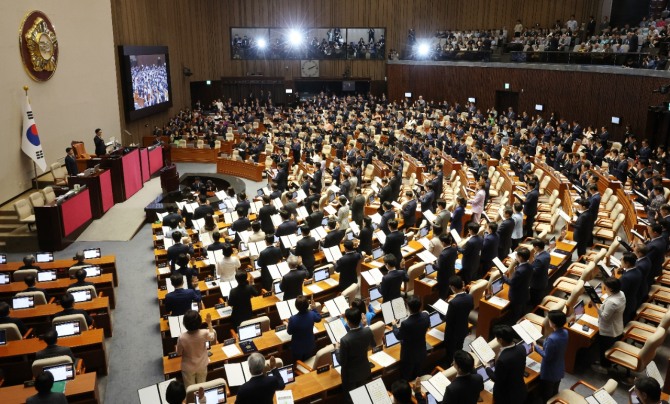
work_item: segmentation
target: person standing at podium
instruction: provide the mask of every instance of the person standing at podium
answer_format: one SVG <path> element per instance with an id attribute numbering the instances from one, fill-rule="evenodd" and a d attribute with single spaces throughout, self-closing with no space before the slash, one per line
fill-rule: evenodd
<path id="1" fill-rule="evenodd" d="M 66 150 L 65 165 L 69 176 L 75 176 L 78 174 L 78 170 L 75 158 L 74 151 L 72 147 L 67 147 Z"/>
<path id="2" fill-rule="evenodd" d="M 102 156 L 106 155 L 106 145 L 103 136 L 102 130 L 98 127 L 95 131 L 96 136 L 94 137 L 95 151 L 95 155 L 98 156 Z"/>

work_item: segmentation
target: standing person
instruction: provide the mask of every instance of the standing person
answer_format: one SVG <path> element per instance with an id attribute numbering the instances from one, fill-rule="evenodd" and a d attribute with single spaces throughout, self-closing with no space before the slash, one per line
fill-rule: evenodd
<path id="1" fill-rule="evenodd" d="M 351 396 L 347 393 L 356 388 L 365 384 L 369 379 L 371 372 L 367 355 L 368 349 L 375 346 L 374 337 L 369 327 L 361 327 L 360 322 L 361 322 L 362 314 L 358 308 L 350 308 L 345 311 L 345 317 L 349 330 L 345 336 L 341 339 L 339 347 L 335 351 L 338 362 L 341 366 L 341 373 L 342 387 L 347 397 Z"/>
<path id="2" fill-rule="evenodd" d="M 391 254 L 398 259 L 402 259 L 402 247 L 405 242 L 405 233 L 398 231 L 398 223 L 396 219 L 391 219 L 388 223 L 388 227 L 390 231 L 387 235 L 386 239 L 382 247 L 383 252 L 386 254 Z"/>
<path id="3" fill-rule="evenodd" d="M 351 204 L 351 209 L 352 220 L 360 226 L 358 227 L 362 226 L 364 214 L 364 209 L 366 201 L 365 197 L 362 195 L 362 191 L 360 187 L 356 187 L 356 193 Z"/>
<path id="4" fill-rule="evenodd" d="M 465 339 L 469 333 L 468 324 L 469 313 L 474 309 L 474 301 L 472 296 L 464 291 L 465 285 L 462 279 L 458 276 L 454 275 L 449 280 L 449 285 L 451 290 L 454 295 L 450 302 L 446 313 L 443 317 L 446 323 L 445 328 L 445 357 L 443 362 L 445 366 L 449 366 L 453 358 L 455 352 L 462 349 Z"/>
<path id="5" fill-rule="evenodd" d="M 414 196 L 414 192 L 410 190 L 404 192 L 407 200 L 402 207 L 401 212 L 403 219 L 403 225 L 405 229 L 412 227 L 415 227 L 417 219 L 416 220 L 417 202 Z"/>
<path id="6" fill-rule="evenodd" d="M 248 283 L 248 274 L 243 271 L 238 271 L 235 276 L 235 279 L 238 285 L 230 290 L 229 296 L 227 304 L 233 308 L 231 319 L 234 328 L 238 327 L 240 323 L 253 317 L 252 303 L 251 302 L 252 297 L 261 295 L 256 289 L 256 288 Z"/>
<path id="7" fill-rule="evenodd" d="M 537 239 L 532 242 L 534 257 L 532 264 L 532 274 L 530 284 L 530 306 L 534 308 L 536 305 L 540 304 L 544 296 L 549 283 L 549 276 L 548 274 L 551 257 L 549 253 L 545 249 L 545 243 L 541 240 Z"/>
<path id="8" fill-rule="evenodd" d="M 270 368 L 272 369 L 268 375 L 265 375 L 266 362 L 264 356 L 258 352 L 254 352 L 249 357 L 247 361 L 251 379 L 239 387 L 236 399 L 236 403 L 245 404 L 272 404 L 276 391 L 284 389 L 285 383 L 278 370 L 276 361 L 273 355 L 270 358 Z"/>
<path id="9" fill-rule="evenodd" d="M 484 189 L 484 182 L 477 182 L 477 190 L 474 198 L 470 201 L 472 213 L 472 221 L 478 224 L 480 223 L 481 215 L 484 209 L 484 202 L 486 197 L 486 193 Z"/>
<path id="10" fill-rule="evenodd" d="M 382 278 L 379 288 L 383 302 L 389 302 L 401 296 L 401 288 L 403 283 L 409 281 L 408 275 L 406 271 L 397 268 L 397 258 L 392 254 L 386 254 L 384 257 L 384 267 L 381 271 L 387 271 L 385 275 Z"/>
<path id="11" fill-rule="evenodd" d="M 234 280 L 236 271 L 241 267 L 240 259 L 236 256 L 233 256 L 233 248 L 229 243 L 225 243 L 222 248 L 223 260 L 216 262 L 216 271 L 217 275 L 221 281 L 230 281 Z"/>
<path id="12" fill-rule="evenodd" d="M 512 237 L 515 226 L 515 222 L 513 218 L 513 208 L 506 206 L 503 211 L 503 220 L 499 226 L 497 232 L 499 239 L 498 258 L 502 260 L 509 255 L 512 246 Z"/>
<path id="13" fill-rule="evenodd" d="M 493 394 L 493 402 L 497 404 L 516 404 L 523 403 L 527 396 L 527 391 L 524 379 L 524 375 L 526 364 L 526 353 L 525 348 L 521 345 L 515 345 L 514 340 L 516 333 L 511 326 L 505 325 L 498 325 L 493 328 L 493 333 L 498 343 L 501 347 L 500 352 L 495 362 L 495 370 L 488 366 L 486 370 L 490 378 L 494 381 Z"/>
<path id="14" fill-rule="evenodd" d="M 206 342 L 216 342 L 216 333 L 212 325 L 211 313 L 206 316 L 207 329 L 200 329 L 202 322 L 200 314 L 194 310 L 188 310 L 185 314 L 183 320 L 183 324 L 187 331 L 182 333 L 178 338 L 176 349 L 177 354 L 181 356 L 181 369 L 183 381 L 186 388 L 193 384 L 202 383 L 206 381 L 209 358 L 207 353 Z"/>
<path id="15" fill-rule="evenodd" d="M 601 305 L 596 305 L 598 313 L 599 341 L 600 361 L 592 366 L 592 369 L 598 373 L 607 374 L 611 363 L 605 356 L 606 351 L 611 348 L 623 333 L 624 325 L 623 317 L 626 304 L 626 298 L 621 289 L 621 282 L 617 278 L 610 277 L 605 280 L 602 287 L 603 293 L 609 295 Z"/>
<path id="16" fill-rule="evenodd" d="M 588 208 L 588 201 L 580 200 L 578 210 L 579 214 L 575 223 L 573 235 L 574 240 L 577 244 L 577 252 L 580 257 L 587 253 L 586 251 L 592 237 L 593 226 Z"/>
<path id="17" fill-rule="evenodd" d="M 372 255 L 373 234 L 372 219 L 368 216 L 363 217 L 363 226 L 360 231 L 358 238 L 359 242 L 357 249 L 358 252 L 363 253 L 367 255 Z"/>
<path id="18" fill-rule="evenodd" d="M 632 253 L 625 253 L 621 259 L 622 267 L 622 274 L 620 278 L 621 289 L 626 299 L 626 302 L 623 319 L 624 325 L 634 318 L 637 308 L 639 305 L 638 298 L 641 285 L 643 279 L 642 274 L 636 266 L 637 257 Z"/>
<path id="19" fill-rule="evenodd" d="M 261 223 L 261 228 L 264 233 L 269 234 L 275 234 L 275 227 L 272 221 L 272 216 L 278 213 L 276 207 L 271 203 L 271 199 L 267 194 L 262 197 L 263 206 L 259 209 L 258 214 L 258 219 Z"/>
<path id="20" fill-rule="evenodd" d="M 453 356 L 453 365 L 457 372 L 456 376 L 453 380 L 447 387 L 444 393 L 443 404 L 477 404 L 482 390 L 484 389 L 484 385 L 482 376 L 473 372 L 474 368 L 474 359 L 472 355 L 462 350 L 457 350 Z"/>
<path id="21" fill-rule="evenodd" d="M 561 310 L 551 310 L 547 315 L 549 326 L 552 331 L 550 335 L 546 338 L 542 348 L 533 342 L 533 347 L 542 358 L 540 374 L 540 394 L 543 402 L 548 402 L 550 398 L 557 394 L 559 390 L 560 382 L 564 376 L 565 370 L 565 352 L 567 348 L 568 338 L 568 331 L 564 326 L 566 322 L 566 316 Z"/>
<path id="22" fill-rule="evenodd" d="M 318 242 L 315 238 L 311 236 L 309 226 L 303 225 L 301 228 L 302 238 L 298 240 L 294 249 L 294 254 L 302 259 L 302 262 L 311 277 L 315 264 L 315 255 L 318 250 Z"/>
<path id="23" fill-rule="evenodd" d="M 66 150 L 65 165 L 69 176 L 76 176 L 78 173 L 78 169 L 74 153 L 74 149 L 71 147 L 67 147 Z"/>
<path id="24" fill-rule="evenodd" d="M 95 145 L 95 155 L 98 156 L 103 156 L 107 154 L 106 151 L 106 147 L 105 142 L 103 138 L 103 133 L 101 129 L 97 128 L 95 131 L 94 143 Z"/>
<path id="25" fill-rule="evenodd" d="M 514 223 L 514 228 L 512 234 L 512 241 L 511 246 L 512 250 L 516 250 L 520 242 L 523 238 L 523 226 L 524 220 L 522 211 L 524 206 L 520 203 L 516 202 L 513 207 L 514 212 L 512 216 Z"/>
<path id="26" fill-rule="evenodd" d="M 334 270 L 340 274 L 339 285 L 339 289 L 343 291 L 352 284 L 358 283 L 358 265 L 361 260 L 362 255 L 354 250 L 354 243 L 350 240 L 346 240 L 343 244 L 346 252 L 343 255 L 335 264 Z"/>
<path id="27" fill-rule="evenodd" d="M 191 307 L 192 302 L 200 302 L 201 298 L 200 291 L 183 287 L 184 285 L 184 276 L 176 271 L 170 277 L 170 281 L 174 289 L 172 292 L 167 293 L 164 300 L 164 304 L 166 312 L 171 315 L 174 316 L 184 315 Z"/>
<path id="28" fill-rule="evenodd" d="M 398 327 L 395 319 L 392 323 L 394 336 L 401 342 L 400 362 L 401 372 L 401 377 L 406 380 L 412 380 L 421 374 L 422 364 L 426 357 L 426 333 L 430 327 L 430 320 L 429 315 L 425 312 L 421 311 L 421 301 L 417 296 L 412 296 L 407 299 L 407 304 L 410 314 Z"/>
<path id="29" fill-rule="evenodd" d="M 302 289 L 305 279 L 309 278 L 309 274 L 300 263 L 300 258 L 292 255 L 287 260 L 289 268 L 289 272 L 282 277 L 280 287 L 284 294 L 283 299 L 288 300 L 296 298 L 300 295 L 302 295 Z"/>
<path id="30" fill-rule="evenodd" d="M 530 190 L 526 196 L 523 205 L 523 212 L 526 218 L 524 225 L 524 235 L 527 237 L 533 237 L 533 226 L 537 212 L 538 201 L 539 197 L 539 192 L 537 188 L 537 181 L 533 180 L 528 181 L 528 186 Z"/>
<path id="31" fill-rule="evenodd" d="M 481 256 L 481 266 L 477 278 L 484 278 L 493 265 L 492 260 L 497 257 L 499 248 L 499 238 L 497 234 L 498 225 L 494 222 L 490 222 L 488 225 L 488 230 L 485 234 L 483 240 Z"/>
<path id="32" fill-rule="evenodd" d="M 347 199 L 343 194 L 338 199 L 339 206 L 340 206 L 337 212 L 337 220 L 339 224 L 339 228 L 343 231 L 347 231 L 349 227 L 349 218 L 350 210 Z"/>
<path id="33" fill-rule="evenodd" d="M 450 233 L 448 233 L 439 235 L 439 241 L 445 246 L 438 256 L 437 265 L 437 286 L 440 298 L 445 299 L 451 294 L 450 286 L 449 282 L 451 277 L 455 275 L 455 263 L 457 259 L 458 252 L 458 248 Z"/>
<path id="34" fill-rule="evenodd" d="M 453 213 L 451 216 L 450 226 L 450 230 L 455 230 L 460 235 L 462 234 L 463 226 L 463 217 L 465 213 L 465 208 L 467 205 L 467 200 L 464 198 L 459 196 L 457 199 L 458 204 L 455 208 Z"/>
<path id="35" fill-rule="evenodd" d="M 281 261 L 283 257 L 281 249 L 274 244 L 274 234 L 266 234 L 266 239 L 265 239 L 267 247 L 259 253 L 259 256 L 257 260 L 257 264 L 261 269 L 261 283 L 263 288 L 267 291 L 271 290 L 273 279 L 268 269 L 268 265 L 275 265 Z"/>
<path id="36" fill-rule="evenodd" d="M 483 246 L 483 241 L 482 237 L 478 235 L 480 224 L 471 221 L 468 225 L 468 231 L 470 238 L 466 241 L 464 246 L 458 250 L 462 255 L 462 268 L 460 274 L 461 277 L 466 284 L 470 283 L 475 275 L 477 274 L 480 263 L 480 256 Z"/>
<path id="37" fill-rule="evenodd" d="M 312 356 L 315 350 L 315 339 L 313 331 L 314 324 L 321 321 L 321 316 L 315 307 L 313 296 L 311 303 L 305 295 L 300 295 L 296 299 L 295 306 L 299 313 L 289 317 L 287 331 L 292 337 L 290 348 L 292 356 L 294 361 L 299 360 L 303 361 Z"/>
<path id="38" fill-rule="evenodd" d="M 510 308 L 512 313 L 512 321 L 516 322 L 526 313 L 526 306 L 529 300 L 529 289 L 533 271 L 531 265 L 527 262 L 530 257 L 530 251 L 524 247 L 520 247 L 517 251 L 517 260 L 515 264 L 516 267 L 511 278 L 509 278 L 496 266 L 504 283 L 510 284 L 509 293 Z"/>

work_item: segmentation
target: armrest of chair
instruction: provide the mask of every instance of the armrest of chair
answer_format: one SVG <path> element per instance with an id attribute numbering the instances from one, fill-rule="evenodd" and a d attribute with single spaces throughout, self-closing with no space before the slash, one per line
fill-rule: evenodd
<path id="1" fill-rule="evenodd" d="M 570 390 L 575 391 L 576 388 L 581 385 L 595 392 L 598 388 L 582 380 L 580 380 L 570 387 Z"/>
<path id="2" fill-rule="evenodd" d="M 547 403 L 549 404 L 571 404 L 559 398 L 557 398 L 553 400 L 549 402 Z"/>
<path id="3" fill-rule="evenodd" d="M 75 358 L 75 370 L 77 375 L 85 374 L 86 370 L 84 363 L 84 360 L 80 358 Z"/>
<path id="4" fill-rule="evenodd" d="M 97 295 L 99 297 L 104 297 L 104 292 L 102 291 L 100 292 L 98 292 Z"/>
<path id="5" fill-rule="evenodd" d="M 315 370 L 311 367 L 307 365 L 302 361 L 301 360 L 297 360 L 296 363 L 296 370 L 298 366 L 300 366 L 304 368 L 309 370 L 309 372 L 311 372 Z"/>
<path id="6" fill-rule="evenodd" d="M 610 349 L 609 354 L 606 353 L 606 355 L 607 359 L 620 365 L 624 367 L 627 367 L 627 365 L 621 361 L 611 357 L 611 354 L 615 352 L 620 352 L 624 354 L 632 357 L 640 361 L 640 357 L 638 355 L 620 348 L 616 347 Z"/>
<path id="7" fill-rule="evenodd" d="M 23 336 L 23 339 L 27 339 L 28 338 L 32 335 L 33 331 L 33 328 L 29 328 Z"/>
<path id="8" fill-rule="evenodd" d="M 546 312 L 551 311 L 551 309 L 549 307 L 541 305 L 542 304 L 538 304 L 535 309 L 535 311 L 538 309 L 540 309 Z"/>
<path id="9" fill-rule="evenodd" d="M 653 333 L 656 329 L 652 327 L 643 327 L 635 325 L 633 325 L 624 335 L 622 339 L 623 340 L 630 339 L 634 341 L 643 342 L 647 341 L 646 340 L 643 336 L 634 332 L 637 328 L 637 330 L 641 330 Z"/>
<path id="10" fill-rule="evenodd" d="M 230 330 L 231 334 L 231 337 L 236 339 L 237 340 L 238 340 L 238 336 L 235 330 L 233 329 Z"/>
<path id="11" fill-rule="evenodd" d="M 438 366 L 436 366 L 430 374 L 433 375 L 437 374 L 438 372 L 442 372 L 445 370 L 442 367 Z"/>
<path id="12" fill-rule="evenodd" d="M 55 297 L 51 297 L 48 302 L 48 304 L 51 304 L 55 302 Z"/>

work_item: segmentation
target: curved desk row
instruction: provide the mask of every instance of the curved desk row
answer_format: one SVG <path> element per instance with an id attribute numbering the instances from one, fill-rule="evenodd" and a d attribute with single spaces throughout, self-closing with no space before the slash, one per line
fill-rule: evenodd
<path id="1" fill-rule="evenodd" d="M 217 166 L 217 173 L 231 175 L 248 179 L 254 181 L 261 182 L 263 177 L 262 174 L 265 169 L 264 165 L 242 161 L 223 158 L 219 158 L 216 160 Z M 176 149 L 179 150 L 187 150 L 185 149 Z"/>

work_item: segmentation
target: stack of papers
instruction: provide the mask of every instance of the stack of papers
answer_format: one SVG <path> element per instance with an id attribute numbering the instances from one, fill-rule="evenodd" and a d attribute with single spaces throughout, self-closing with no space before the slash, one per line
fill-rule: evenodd
<path id="1" fill-rule="evenodd" d="M 385 386 L 381 378 L 378 378 L 367 384 L 349 392 L 349 393 L 354 404 L 392 404 L 391 400 L 388 394 Z"/>
<path id="2" fill-rule="evenodd" d="M 396 362 L 397 362 L 395 358 L 392 357 L 385 352 L 384 351 L 380 351 L 376 353 L 369 356 L 370 360 L 371 360 L 379 365 L 383 367 L 388 367 L 392 365 Z"/>
<path id="3" fill-rule="evenodd" d="M 378 268 L 373 268 L 373 269 L 366 271 L 361 272 L 361 276 L 365 279 L 369 286 L 370 285 L 378 285 L 381 283 L 383 276 Z"/>
<path id="4" fill-rule="evenodd" d="M 437 402 L 441 402 L 443 399 L 444 393 L 451 382 L 449 380 L 442 372 L 438 372 L 428 380 L 421 382 L 421 386 L 436 399 Z"/>
<path id="5" fill-rule="evenodd" d="M 529 344 L 535 342 L 543 336 L 541 332 L 537 330 L 536 326 L 528 320 L 526 319 L 519 323 L 512 326 L 512 327 L 522 339 L 525 343 Z"/>
<path id="6" fill-rule="evenodd" d="M 241 355 L 242 353 L 236 344 L 231 344 L 222 347 L 223 352 L 226 354 L 227 358 L 232 358 Z"/>
<path id="7" fill-rule="evenodd" d="M 342 256 L 339 245 L 331 247 L 322 249 L 326 258 L 327 262 L 332 263 L 334 263 L 338 261 Z"/>
<path id="8" fill-rule="evenodd" d="M 526 367 L 534 371 L 539 373 L 541 368 L 541 364 L 538 362 L 529 357 L 526 357 Z"/>
<path id="9" fill-rule="evenodd" d="M 401 298 L 397 298 L 389 302 L 384 302 L 381 307 L 384 320 L 385 324 L 389 324 L 395 320 L 399 321 L 407 317 L 409 313 L 408 312 L 404 300 Z"/>

